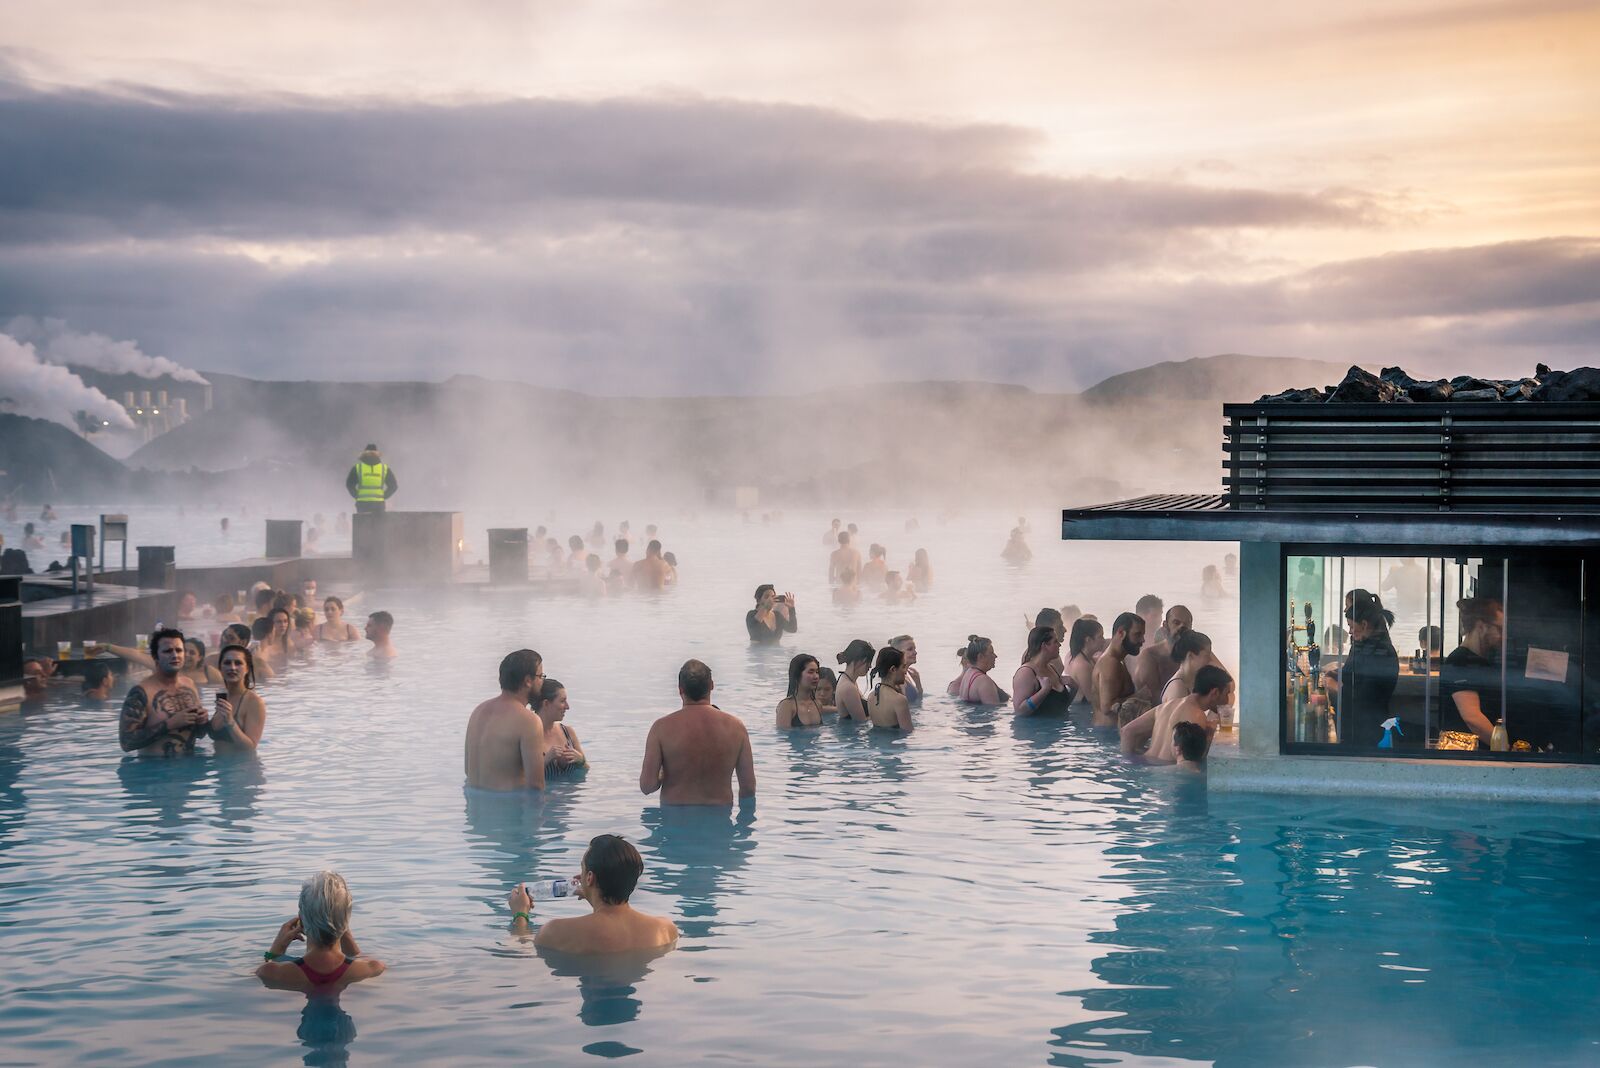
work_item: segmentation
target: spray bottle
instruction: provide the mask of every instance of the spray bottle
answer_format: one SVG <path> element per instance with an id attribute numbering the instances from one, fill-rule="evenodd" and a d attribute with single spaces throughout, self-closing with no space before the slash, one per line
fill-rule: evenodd
<path id="1" fill-rule="evenodd" d="M 1392 717 L 1381 724 L 1385 734 L 1378 744 L 1378 748 L 1389 749 L 1394 748 L 1393 740 L 1395 735 L 1403 736 L 1403 732 L 1400 728 L 1398 718 Z"/>

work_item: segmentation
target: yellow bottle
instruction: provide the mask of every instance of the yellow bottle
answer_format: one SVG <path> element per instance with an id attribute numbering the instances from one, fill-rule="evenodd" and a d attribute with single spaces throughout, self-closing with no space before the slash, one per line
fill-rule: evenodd
<path id="1" fill-rule="evenodd" d="M 1489 750 L 1497 752 L 1505 752 L 1510 750 L 1508 736 L 1502 720 L 1497 720 L 1492 732 Z"/>

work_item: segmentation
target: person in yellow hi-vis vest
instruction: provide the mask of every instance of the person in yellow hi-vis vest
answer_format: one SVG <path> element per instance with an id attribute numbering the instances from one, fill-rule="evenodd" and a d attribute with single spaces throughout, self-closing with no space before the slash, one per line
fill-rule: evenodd
<path id="1" fill-rule="evenodd" d="M 386 500 L 396 492 L 398 487 L 393 471 L 383 460 L 375 444 L 369 443 L 350 470 L 346 480 L 346 488 L 355 501 L 357 513 L 382 512 L 386 510 Z"/>

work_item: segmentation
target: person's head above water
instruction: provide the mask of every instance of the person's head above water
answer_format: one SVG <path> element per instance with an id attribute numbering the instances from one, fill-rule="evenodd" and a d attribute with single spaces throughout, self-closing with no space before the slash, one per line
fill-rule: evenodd
<path id="1" fill-rule="evenodd" d="M 903 655 L 905 665 L 909 668 L 917 662 L 917 651 L 914 637 L 908 634 L 903 634 L 892 637 L 887 644 L 899 650 Z"/>
<path id="2" fill-rule="evenodd" d="M 630 548 L 628 540 L 619 538 L 614 541 L 614 549 L 617 556 L 626 556 Z"/>
<path id="3" fill-rule="evenodd" d="M 869 559 L 874 560 L 886 559 L 886 548 L 879 544 L 874 543 L 869 546 Z"/>
<path id="4" fill-rule="evenodd" d="M 904 658 L 902 652 L 892 646 L 886 646 L 878 651 L 872 674 L 881 681 L 887 682 L 893 686 L 899 685 L 904 679 Z"/>
<path id="5" fill-rule="evenodd" d="M 1103 625 L 1093 618 L 1081 617 L 1073 622 L 1069 640 L 1069 658 L 1084 655 L 1092 658 L 1103 646 L 1104 631 Z"/>
<path id="6" fill-rule="evenodd" d="M 678 675 L 679 692 L 686 704 L 708 703 L 714 687 L 712 672 L 708 665 L 696 659 L 690 659 L 683 664 Z"/>
<path id="7" fill-rule="evenodd" d="M 820 678 L 820 665 L 815 657 L 805 653 L 800 653 L 791 658 L 788 671 L 788 682 L 787 697 L 795 698 L 809 677 L 809 687 L 814 694 L 816 685 Z"/>
<path id="8" fill-rule="evenodd" d="M 1167 610 L 1163 621 L 1169 641 L 1179 634 L 1193 627 L 1193 614 L 1185 605 L 1175 605 Z"/>
<path id="9" fill-rule="evenodd" d="M 652 540 L 647 544 L 646 551 L 647 557 L 660 557 L 662 550 L 662 546 L 660 540 Z"/>
<path id="10" fill-rule="evenodd" d="M 368 618 L 368 627 L 369 637 L 387 637 L 393 629 L 394 623 L 394 618 L 389 612 L 381 610 L 370 614 Z"/>
<path id="11" fill-rule="evenodd" d="M 536 712 L 555 721 L 563 719 L 568 707 L 564 683 L 551 678 L 546 678 L 533 695 L 533 706 Z"/>
<path id="12" fill-rule="evenodd" d="M 1205 760 L 1207 748 L 1207 737 L 1205 728 L 1191 721 L 1183 720 L 1174 724 L 1173 743 L 1180 760 L 1193 764 L 1202 764 Z"/>
<path id="13" fill-rule="evenodd" d="M 841 547 L 848 546 L 850 542 L 850 533 L 842 531 L 838 535 L 837 541 Z"/>
<path id="14" fill-rule="evenodd" d="M 1036 625 L 1030 630 L 1027 641 L 1026 651 L 1023 659 L 1024 663 L 1032 660 L 1048 647 L 1053 647 L 1058 653 L 1060 639 L 1055 627 L 1050 625 Z"/>
<path id="15" fill-rule="evenodd" d="M 591 554 L 586 558 L 585 566 L 587 571 L 591 574 L 598 574 L 601 568 L 601 562 L 598 556 Z"/>
<path id="16" fill-rule="evenodd" d="M 1212 640 L 1202 632 L 1190 629 L 1184 631 L 1173 641 L 1171 649 L 1171 658 L 1179 664 L 1183 664 L 1192 656 L 1207 656 L 1212 650 Z"/>
<path id="17" fill-rule="evenodd" d="M 306 880 L 302 887 L 299 899 L 299 916 L 307 946 L 325 948 L 338 944 L 349 928 L 352 898 L 345 880 L 338 873 L 323 871 Z"/>
<path id="18" fill-rule="evenodd" d="M 1046 607 L 1039 610 L 1034 621 L 1034 627 L 1047 626 L 1056 631 L 1058 638 L 1065 635 L 1065 626 L 1061 614 L 1057 609 Z"/>
<path id="19" fill-rule="evenodd" d="M 218 668 L 226 684 L 237 680 L 245 690 L 255 688 L 256 680 L 252 655 L 246 646 L 238 644 L 225 644 L 218 655 Z"/>
<path id="20" fill-rule="evenodd" d="M 620 835 L 602 834 L 592 839 L 583 856 L 580 876 L 584 881 L 586 889 L 592 889 L 603 903 L 609 905 L 627 904 L 643 872 L 642 857 L 634 846 Z"/>
<path id="21" fill-rule="evenodd" d="M 774 600 L 776 599 L 775 588 L 771 583 L 763 583 L 756 588 L 754 594 L 754 599 L 758 606 L 763 607 L 767 607 L 769 603 L 765 601 L 769 596 Z"/>
<path id="22" fill-rule="evenodd" d="M 571 551 L 576 552 L 584 550 L 584 543 L 581 536 L 574 534 L 568 540 L 568 544 Z"/>
<path id="23" fill-rule="evenodd" d="M 500 687 L 503 692 L 513 694 L 524 694 L 530 699 L 537 694 L 544 679 L 541 655 L 534 650 L 523 648 L 508 654 L 501 661 L 498 673 Z"/>
<path id="24" fill-rule="evenodd" d="M 1233 677 L 1224 669 L 1214 665 L 1206 665 L 1197 672 L 1194 680 L 1193 695 L 1198 698 L 1201 707 L 1208 710 L 1227 704 L 1233 683 Z"/>
<path id="25" fill-rule="evenodd" d="M 1113 645 L 1120 642 L 1122 654 L 1128 656 L 1137 655 L 1145 639 L 1146 624 L 1139 614 L 1124 611 L 1115 619 L 1112 629 Z"/>
<path id="26" fill-rule="evenodd" d="M 969 666 L 985 671 L 989 670 L 994 666 L 995 658 L 995 652 L 992 640 L 983 636 L 973 634 L 969 636 L 965 652 L 966 661 Z"/>
<path id="27" fill-rule="evenodd" d="M 82 687 L 83 694 L 91 694 L 102 697 L 107 696 L 111 682 L 114 676 L 110 666 L 102 661 L 90 660 L 85 665 Z"/>
<path id="28" fill-rule="evenodd" d="M 836 654 L 836 663 L 847 668 L 856 665 L 865 663 L 870 664 L 875 651 L 871 643 L 858 638 L 851 640 L 843 650 Z"/>
<path id="29" fill-rule="evenodd" d="M 174 675 L 183 668 L 187 651 L 183 633 L 173 628 L 161 627 L 150 635 L 148 640 L 150 652 L 159 673 Z"/>

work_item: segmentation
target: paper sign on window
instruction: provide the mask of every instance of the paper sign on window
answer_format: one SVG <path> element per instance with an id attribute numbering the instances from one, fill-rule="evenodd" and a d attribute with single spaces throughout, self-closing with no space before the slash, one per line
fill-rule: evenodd
<path id="1" fill-rule="evenodd" d="M 1527 679 L 1564 683 L 1567 678 L 1569 654 L 1561 651 L 1530 647 L 1528 651 L 1525 675 Z"/>

